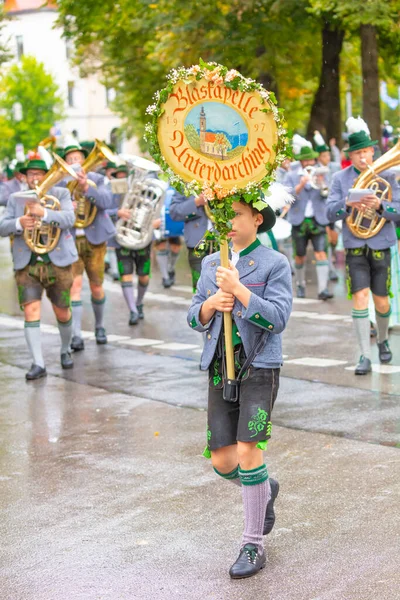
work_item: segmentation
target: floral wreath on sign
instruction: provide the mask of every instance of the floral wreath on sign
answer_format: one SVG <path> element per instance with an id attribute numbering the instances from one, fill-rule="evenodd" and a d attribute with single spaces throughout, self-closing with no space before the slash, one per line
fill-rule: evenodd
<path id="1" fill-rule="evenodd" d="M 181 67 L 173 70 L 167 75 L 168 85 L 154 94 L 154 103 L 146 108 L 146 113 L 152 117 L 151 122 L 146 125 L 144 138 L 148 142 L 150 154 L 168 177 L 170 185 L 186 196 L 203 194 L 212 210 L 214 224 L 221 237 L 225 237 L 230 230 L 230 221 L 234 216 L 231 203 L 242 198 L 258 210 L 262 210 L 268 206 L 268 188 L 275 180 L 275 171 L 287 157 L 291 157 L 292 153 L 289 144 L 291 133 L 287 130 L 282 108 L 277 108 L 277 101 L 274 93 L 266 90 L 261 84 L 250 78 L 246 78 L 237 71 L 218 64 L 214 62 L 207 63 L 200 59 L 199 64 L 189 68 Z M 275 161 L 265 164 L 266 174 L 259 182 L 251 182 L 242 188 L 235 187 L 229 190 L 218 184 L 194 180 L 188 183 L 176 174 L 167 163 L 161 152 L 158 140 L 158 121 L 164 111 L 163 105 L 166 103 L 176 84 L 181 81 L 187 84 L 204 79 L 218 85 L 223 85 L 235 91 L 248 92 L 259 92 L 262 107 L 261 111 L 272 114 L 277 126 L 278 141 L 273 147 L 275 154 Z"/>

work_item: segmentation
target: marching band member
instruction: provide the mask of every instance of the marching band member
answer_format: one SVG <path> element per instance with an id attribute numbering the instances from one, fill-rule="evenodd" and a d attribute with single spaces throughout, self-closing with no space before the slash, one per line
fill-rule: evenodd
<path id="1" fill-rule="evenodd" d="M 356 119 L 352 117 L 345 122 L 349 133 L 349 145 L 347 152 L 352 162 L 351 166 L 334 175 L 327 206 L 328 221 L 343 219 L 343 242 L 346 254 L 347 285 L 353 302 L 352 315 L 361 355 L 355 370 L 355 375 L 363 375 L 371 371 L 370 326 L 368 306 L 369 291 L 372 291 L 376 312 L 379 358 L 381 363 L 388 363 L 393 359 L 388 340 L 389 319 L 391 310 L 389 299 L 391 279 L 390 273 L 391 249 L 397 242 L 394 223 L 400 218 L 400 191 L 394 175 L 389 171 L 380 173 L 380 177 L 384 178 L 392 187 L 393 202 L 388 203 L 372 193 L 362 197 L 358 203 L 349 204 L 349 191 L 360 174 L 368 169 L 373 162 L 374 146 L 377 142 L 371 140 L 370 133 L 367 124 L 360 117 Z M 366 207 L 375 209 L 379 215 L 387 220 L 382 229 L 376 234 L 364 239 L 354 236 L 346 221 L 352 211 L 352 207 L 359 211 Z"/>
<path id="2" fill-rule="evenodd" d="M 52 305 L 57 321 L 61 339 L 61 367 L 68 370 L 74 366 L 69 349 L 72 333 L 72 322 L 70 306 L 70 291 L 72 284 L 72 265 L 78 258 L 74 241 L 69 229 L 74 225 L 75 217 L 70 195 L 67 190 L 59 187 L 52 187 L 50 193 L 58 199 L 61 205 L 60 210 L 52 210 L 45 208 L 38 202 L 27 203 L 28 212 L 24 215 L 24 205 L 18 199 L 18 192 L 11 195 L 4 214 L 0 222 L 0 236 L 14 235 L 14 242 L 12 252 L 20 306 L 25 314 L 25 338 L 34 363 L 26 374 L 26 380 L 35 380 L 47 375 L 41 347 L 40 332 L 41 298 L 44 289 Z M 48 253 L 40 254 L 31 251 L 24 239 L 24 230 L 31 230 L 35 227 L 37 217 L 44 223 L 55 225 L 61 229 L 61 235 L 56 248 Z M 43 160 L 31 160 L 25 168 L 21 168 L 21 173 L 25 174 L 29 188 L 33 189 L 44 180 L 48 170 Z"/>
<path id="3" fill-rule="evenodd" d="M 188 256 L 192 277 L 192 281 L 193 291 L 195 292 L 197 287 L 197 283 L 200 277 L 202 260 L 209 253 L 210 249 L 208 245 L 202 250 L 197 250 L 196 247 L 203 238 L 209 226 L 208 220 L 204 208 L 206 201 L 203 195 L 186 197 L 175 190 L 171 200 L 170 211 L 170 218 L 175 221 L 184 221 L 184 238 L 188 251 Z"/>
<path id="4" fill-rule="evenodd" d="M 20 191 L 26 190 L 28 187 L 26 181 L 26 177 L 22 171 L 24 169 L 25 163 L 23 162 L 17 162 L 14 168 L 13 173 L 13 178 L 8 181 L 0 183 L 0 205 L 6 206 L 9 198 L 13 193 Z"/>
<path id="5" fill-rule="evenodd" d="M 271 229 L 275 222 L 275 214 L 269 205 L 260 212 L 244 201 L 231 203 L 236 216 L 231 221 L 232 258 L 230 268 L 220 267 L 220 252 L 206 257 L 203 262 L 202 271 L 188 314 L 188 323 L 194 330 L 207 333 L 200 369 L 209 371 L 207 445 L 203 455 L 211 459 L 215 474 L 241 487 L 244 512 L 244 529 L 239 557 L 228 572 L 233 579 L 253 576 L 265 566 L 266 560 L 262 537 L 271 531 L 275 521 L 274 502 L 279 490 L 279 483 L 269 477 L 263 455 L 271 430 L 271 415 L 278 391 L 280 367 L 282 363 L 281 336 L 289 318 L 292 302 L 292 287 L 289 263 L 283 255 L 262 245 L 256 235 Z M 222 340 L 222 316 L 224 312 L 232 313 L 233 337 L 238 377 L 245 372 L 240 389 L 240 401 L 226 401 L 223 396 L 224 372 L 224 344 Z M 263 336 L 267 341 L 260 346 Z"/>
<path id="6" fill-rule="evenodd" d="M 317 166 L 329 169 L 329 171 L 325 177 L 328 189 L 330 186 L 333 174 L 341 169 L 340 161 L 336 162 L 331 160 L 331 153 L 334 147 L 335 156 L 339 151 L 339 159 L 341 154 L 335 144 L 332 144 L 331 148 L 329 148 L 319 131 L 314 131 L 314 138 L 315 150 L 319 155 L 317 161 Z M 338 281 L 338 276 L 334 267 L 333 260 L 335 249 L 337 245 L 339 233 L 335 228 L 335 223 L 329 223 L 326 229 L 328 244 L 329 279 L 331 281 Z M 329 141 L 332 143 L 333 140 Z"/>
<path id="7" fill-rule="evenodd" d="M 306 254 L 308 242 L 312 241 L 316 262 L 318 289 L 318 299 L 329 300 L 333 295 L 328 289 L 329 269 L 326 251 L 325 252 L 327 219 L 325 212 L 326 198 L 321 195 L 321 190 L 312 185 L 312 178 L 307 168 L 315 166 L 315 159 L 319 156 L 312 148 L 311 143 L 297 135 L 301 147 L 299 153 L 295 155 L 295 159 L 299 161 L 301 166 L 296 170 L 289 172 L 285 184 L 289 192 L 295 197 L 295 201 L 287 213 L 287 219 L 292 225 L 292 236 L 295 255 L 295 275 L 298 298 L 304 298 L 306 294 L 305 269 Z"/>
<path id="8" fill-rule="evenodd" d="M 164 288 L 168 288 L 175 284 L 175 265 L 179 256 L 182 244 L 179 232 L 173 232 L 173 235 L 164 230 L 160 239 L 155 239 L 154 244 L 156 252 L 156 258 L 162 277 L 162 284 Z M 172 197 L 175 191 L 171 186 L 167 190 L 161 217 L 154 223 L 154 229 L 160 229 L 163 220 L 166 221 L 166 215 L 165 210 L 169 211 Z M 175 226 L 179 228 L 179 222 Z"/>
<path id="9" fill-rule="evenodd" d="M 122 290 L 124 298 L 130 312 L 129 321 L 130 326 L 138 325 L 139 319 L 144 319 L 143 301 L 149 284 L 151 269 L 151 243 L 143 249 L 137 250 L 132 250 L 124 247 L 115 240 L 115 243 Z M 122 219 L 129 220 L 131 216 L 131 211 L 127 208 L 115 208 L 114 211 L 118 218 Z M 119 179 L 128 177 L 128 170 L 126 166 L 120 166 L 112 176 Z M 138 277 L 138 289 L 136 301 L 134 297 L 133 280 L 133 274 L 135 270 Z M 120 195 L 114 195 L 114 205 L 119 206 Z"/>
<path id="10" fill-rule="evenodd" d="M 107 339 L 103 321 L 106 297 L 103 287 L 104 275 L 104 262 L 107 241 L 115 232 L 115 228 L 106 210 L 113 208 L 113 195 L 109 186 L 104 186 L 104 177 L 100 174 L 91 172 L 87 175 L 82 169 L 77 171 L 79 183 L 77 190 L 85 195 L 87 199 L 97 207 L 97 214 L 92 224 L 86 229 L 75 228 L 76 243 L 79 257 L 73 268 L 74 281 L 71 292 L 73 320 L 73 335 L 71 347 L 74 351 L 84 350 L 84 343 L 81 332 L 82 306 L 81 296 L 84 270 L 88 276 L 91 293 L 91 301 L 95 319 L 95 336 L 97 344 L 107 344 Z M 81 166 L 88 153 L 86 149 L 80 146 L 71 145 L 64 150 L 64 159 L 70 165 Z M 97 187 L 89 187 L 88 179 L 94 182 Z"/>
<path id="11" fill-rule="evenodd" d="M 111 276 L 114 281 L 119 281 L 118 262 L 115 249 L 113 245 L 112 238 L 110 238 L 107 243 L 107 251 L 105 261 L 105 269 Z M 108 161 L 105 166 L 104 179 L 104 184 L 108 186 L 113 178 L 113 176 L 117 169 L 117 166 L 114 162 Z M 107 211 L 110 217 L 114 224 L 115 224 L 116 215 L 112 214 L 108 211 Z"/>

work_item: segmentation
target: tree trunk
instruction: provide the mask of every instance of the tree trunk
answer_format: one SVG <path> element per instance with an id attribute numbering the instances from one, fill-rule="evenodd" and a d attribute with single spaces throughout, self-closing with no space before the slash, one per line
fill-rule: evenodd
<path id="1" fill-rule="evenodd" d="M 340 104 L 339 71 L 340 55 L 342 47 L 344 35 L 343 31 L 336 29 L 332 29 L 326 20 L 322 32 L 322 65 L 320 77 L 319 87 L 314 98 L 307 130 L 307 138 L 312 140 L 315 129 L 320 131 L 328 144 L 330 138 L 335 138 L 340 148 L 342 144 L 342 129 Z"/>
<path id="2" fill-rule="evenodd" d="M 379 55 L 376 28 L 371 25 L 361 25 L 360 29 L 361 45 L 362 74 L 363 80 L 363 119 L 367 122 L 372 138 L 380 142 L 381 134 L 380 96 L 379 87 L 378 59 Z"/>
<path id="3" fill-rule="evenodd" d="M 279 102 L 279 93 L 278 84 L 274 75 L 267 69 L 264 71 L 262 67 L 261 67 L 260 71 L 257 76 L 256 79 L 263 85 L 265 89 L 274 93 Z M 257 48 L 255 53 L 257 58 L 258 58 L 266 54 L 266 48 L 262 45 Z M 268 63 L 267 59 L 264 63 Z"/>

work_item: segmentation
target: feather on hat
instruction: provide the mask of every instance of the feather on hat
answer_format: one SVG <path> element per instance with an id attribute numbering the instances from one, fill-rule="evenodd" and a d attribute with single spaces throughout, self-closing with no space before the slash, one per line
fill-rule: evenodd
<path id="1" fill-rule="evenodd" d="M 300 154 L 301 150 L 301 148 L 306 147 L 312 148 L 312 143 L 307 140 L 298 134 L 294 134 L 293 138 L 292 139 L 293 152 L 296 156 L 296 154 Z"/>
<path id="2" fill-rule="evenodd" d="M 370 135 L 370 131 L 366 122 L 360 117 L 355 118 L 353 117 L 349 117 L 346 122 L 346 125 L 348 132 L 349 135 L 363 131 L 369 136 Z"/>
<path id="3" fill-rule="evenodd" d="M 376 140 L 372 140 L 370 136 L 370 131 L 366 122 L 360 117 L 355 118 L 351 116 L 346 122 L 346 126 L 349 134 L 348 139 L 349 145 L 346 149 L 347 152 L 351 152 L 363 149 L 363 148 L 372 147 L 379 142 Z"/>

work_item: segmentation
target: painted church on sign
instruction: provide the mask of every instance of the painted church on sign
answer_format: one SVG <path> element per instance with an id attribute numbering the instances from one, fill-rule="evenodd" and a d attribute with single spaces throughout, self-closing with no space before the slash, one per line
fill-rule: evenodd
<path id="1" fill-rule="evenodd" d="M 206 115 L 203 106 L 200 113 L 200 150 L 202 153 L 220 158 L 223 157 L 223 149 L 219 143 L 217 143 L 217 134 L 212 132 L 207 132 L 206 127 Z"/>

